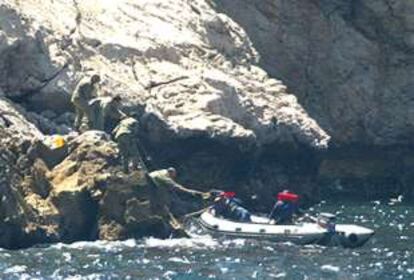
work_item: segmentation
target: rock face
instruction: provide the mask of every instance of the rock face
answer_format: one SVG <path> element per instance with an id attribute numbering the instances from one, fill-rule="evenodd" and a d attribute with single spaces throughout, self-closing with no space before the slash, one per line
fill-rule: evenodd
<path id="1" fill-rule="evenodd" d="M 262 207 L 271 206 L 273 193 L 283 188 L 295 189 L 311 200 L 317 198 L 320 183 L 340 188 L 352 182 L 408 186 L 414 179 L 410 172 L 414 157 L 408 153 L 414 121 L 410 94 L 413 55 L 412 20 L 413 5 L 406 1 L 334 1 L 163 0 L 77 1 L 55 0 L 3 0 L 0 4 L 0 196 L 0 246 L 11 248 L 41 242 L 87 240 L 99 238 L 111 240 L 150 235 L 165 237 L 172 231 L 163 214 L 155 212 L 144 174 L 137 172 L 127 175 L 120 173 L 117 145 L 105 133 L 92 131 L 79 135 L 71 128 L 74 118 L 70 97 L 78 81 L 88 74 L 99 73 L 103 80 L 99 92 L 101 96 L 121 94 L 125 112 L 140 112 L 141 134 L 145 155 L 153 168 L 177 166 L 181 182 L 200 189 L 219 188 L 237 190 L 246 201 L 258 205 L 250 196 L 258 194 Z M 51 148 L 54 133 L 64 135 L 67 145 L 64 150 Z M 378 156 L 379 146 L 403 147 Z M 359 158 L 360 148 L 371 147 L 371 154 Z M 330 142 L 334 148 L 325 152 Z"/>
<path id="2" fill-rule="evenodd" d="M 25 144 L 24 134 L 18 134 L 2 128 L 0 131 L 1 138 L 0 153 L 0 173 L 1 177 L 0 182 L 0 226 L 1 230 L 0 241 L 0 246 L 10 248 L 22 247 L 31 245 L 35 243 L 51 241 L 55 240 L 54 235 L 55 225 L 53 220 L 58 213 L 41 201 L 37 199 L 46 190 L 37 188 L 46 185 L 41 183 L 44 178 L 46 170 L 43 163 L 37 162 L 28 167 L 20 156 L 23 152 Z"/>
<path id="3" fill-rule="evenodd" d="M 142 117 L 142 140 L 152 161 L 153 168 L 161 168 L 171 165 L 178 167 L 183 183 L 197 186 L 201 189 L 225 187 L 254 191 L 254 187 L 246 181 L 249 174 L 258 172 L 254 166 L 259 160 L 252 160 L 271 147 L 288 147 L 297 153 L 297 147 L 320 150 L 327 148 L 330 137 L 305 111 L 295 98 L 279 80 L 272 79 L 257 64 L 260 58 L 244 30 L 226 15 L 217 13 L 209 1 L 139 1 L 125 0 L 113 2 L 90 0 L 86 1 L 40 0 L 15 1 L 5 0 L 0 3 L 0 112 L 16 112 L 17 116 L 1 114 L 0 125 L 4 131 L 11 132 L 18 128 L 25 139 L 49 139 L 48 135 L 73 133 L 71 126 L 73 118 L 70 96 L 78 81 L 88 74 L 99 72 L 103 80 L 99 95 L 121 95 L 127 112 L 145 111 Z M 152 213 L 142 221 L 130 214 L 148 206 L 146 199 L 126 201 L 128 196 L 136 197 L 137 191 L 131 189 L 132 182 L 123 194 L 115 192 L 114 197 L 95 199 L 96 178 L 84 175 L 88 167 L 94 172 L 112 172 L 115 150 L 104 155 L 92 145 L 80 149 L 84 152 L 69 151 L 67 159 L 52 153 L 46 148 L 39 156 L 44 161 L 35 168 L 28 168 L 33 162 L 24 158 L 19 161 L 26 173 L 19 177 L 15 184 L 22 188 L 22 195 L 36 211 L 48 217 L 44 222 L 35 221 L 40 229 L 47 228 L 42 240 L 60 240 L 69 241 L 92 238 L 119 238 L 145 231 L 145 226 L 138 229 L 138 225 L 146 224 L 147 234 L 154 227 L 158 233 L 168 232 Z M 279 180 L 266 182 L 269 193 L 280 189 Z M 96 153 L 102 156 L 97 162 L 83 163 L 84 156 L 95 157 Z M 127 208 L 111 208 L 112 202 L 120 203 Z M 16 162 L 26 150 L 15 154 Z M 114 149 L 104 143 L 102 149 Z M 77 215 L 71 215 L 72 209 L 78 209 Z M 112 178 L 104 179 L 110 186 Z M 24 228 L 22 221 L 17 228 Z M 225 163 L 224 169 L 217 163 Z M 44 166 L 51 169 L 45 173 Z M 115 217 L 113 211 L 120 211 Z"/>
<path id="4" fill-rule="evenodd" d="M 414 2 L 400 0 L 392 1 L 323 1 L 283 1 L 215 0 L 216 8 L 226 14 L 243 27 L 262 58 L 260 64 L 271 76 L 283 80 L 292 91 L 306 110 L 332 137 L 330 146 L 335 148 L 329 151 L 317 174 L 317 180 L 337 187 L 339 180 L 344 189 L 351 185 L 374 190 L 373 193 L 412 193 L 411 161 L 404 158 L 412 158 L 412 142 L 414 118 L 412 93 L 414 68 L 413 14 Z"/>
<path id="5" fill-rule="evenodd" d="M 148 230 L 149 224 L 155 227 L 164 228 L 168 233 L 168 224 L 159 217 L 152 211 L 147 182 L 143 172 L 134 172 L 128 175 L 121 172 L 116 144 L 110 140 L 108 135 L 102 132 L 94 131 L 89 131 L 68 143 L 70 153 L 67 158 L 51 170 L 48 176 L 52 186 L 48 199 L 58 210 L 61 216 L 60 232 L 63 241 L 72 241 L 88 239 L 97 239 L 116 240 L 143 236 L 146 231 L 154 235 L 163 235 L 164 232 Z"/>
<path id="6" fill-rule="evenodd" d="M 305 1 L 282 1 L 216 0 L 217 6 L 245 29 L 262 58 L 261 65 L 274 77 L 282 79 L 295 94 L 307 111 L 333 137 L 332 144 L 340 146 L 356 144 L 385 146 L 394 145 L 411 145 L 414 128 L 413 101 L 412 95 L 414 67 L 414 21 L 412 15 L 414 11 L 414 2 L 401 0 L 391 1 L 385 0 L 351 1 L 331 0 Z"/>
<path id="7" fill-rule="evenodd" d="M 88 71 L 98 71 L 103 77 L 102 94 L 122 94 L 131 109 L 143 103 L 147 106 L 147 112 L 152 114 L 160 121 L 149 124 L 149 137 L 153 141 L 163 142 L 173 136 L 180 139 L 203 136 L 223 141 L 240 140 L 248 145 L 260 145 L 277 142 L 297 142 L 316 147 L 326 147 L 330 137 L 306 114 L 293 95 L 288 94 L 286 88 L 280 81 L 272 79 L 261 69 L 255 65 L 259 57 L 243 29 L 225 15 L 216 13 L 206 1 L 191 3 L 187 1 L 119 1 L 110 4 L 92 0 L 79 2 L 63 1 L 2 1 L 2 37 L 0 50 L 2 55 L 8 58 L 0 63 L 0 86 L 8 97 L 20 102 L 26 102 L 28 108 L 38 112 L 48 109 L 59 115 L 69 109 L 68 97 L 79 79 Z M 179 78 L 178 81 L 156 86 L 158 84 Z M 62 17 L 53 17 L 56 13 Z"/>
<path id="8" fill-rule="evenodd" d="M 26 247 L 37 243 L 58 242 L 71 242 L 79 240 L 93 240 L 97 239 L 116 240 L 131 238 L 137 238 L 149 235 L 167 238 L 173 230 L 164 215 L 159 211 L 155 211 L 148 183 L 143 172 L 137 171 L 127 175 L 121 172 L 116 144 L 105 133 L 96 131 L 90 131 L 68 142 L 68 153 L 66 158 L 50 170 L 42 160 L 38 159 L 32 164 L 25 168 L 23 156 L 16 160 L 14 151 L 1 150 L 2 156 L 0 160 L 1 184 L 0 193 L 2 202 L 0 206 L 0 224 L 1 228 L 0 247 L 13 248 Z M 14 166 L 18 166 L 19 170 L 9 170 Z"/>

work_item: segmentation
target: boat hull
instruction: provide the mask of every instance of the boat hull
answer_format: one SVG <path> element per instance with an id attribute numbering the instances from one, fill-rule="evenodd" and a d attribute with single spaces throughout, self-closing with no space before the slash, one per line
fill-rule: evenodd
<path id="1" fill-rule="evenodd" d="M 252 216 L 253 222 L 247 223 L 232 221 L 220 217 L 216 217 L 207 210 L 199 217 L 199 222 L 203 229 L 210 233 L 215 237 L 222 237 L 258 239 L 268 240 L 278 242 L 292 242 L 298 244 L 318 244 L 328 246 L 333 246 L 356 247 L 361 246 L 375 233 L 371 230 L 357 225 L 337 225 L 337 229 L 335 233 L 331 233 L 316 223 L 303 223 L 291 225 L 280 225 L 270 224 L 268 219 L 256 216 Z"/>

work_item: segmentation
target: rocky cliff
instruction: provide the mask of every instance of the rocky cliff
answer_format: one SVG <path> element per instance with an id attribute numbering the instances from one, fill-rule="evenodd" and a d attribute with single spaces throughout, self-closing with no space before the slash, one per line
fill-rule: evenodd
<path id="1" fill-rule="evenodd" d="M 122 94 L 126 101 L 126 106 L 132 109 L 144 103 L 153 117 L 148 124 L 149 139 L 160 142 L 169 141 L 172 136 L 180 139 L 203 136 L 218 140 L 237 139 L 249 145 L 297 141 L 313 147 L 326 147 L 329 137 L 304 111 L 294 96 L 288 94 L 286 88 L 280 81 L 269 78 L 265 71 L 256 66 L 259 56 L 242 28 L 225 15 L 216 13 L 204 0 L 194 3 L 185 1 L 120 1 L 113 3 L 98 1 L 3 1 L 2 9 L 1 62 L 0 85 L 6 97 L 25 106 L 30 111 L 46 114 L 54 120 L 71 109 L 68 99 L 77 81 L 87 72 L 96 71 L 103 75 L 104 83 L 101 90 L 102 95 Z M 159 83 L 167 82 L 176 78 L 177 82 L 150 88 Z"/>
<path id="2" fill-rule="evenodd" d="M 74 117 L 70 96 L 77 82 L 88 73 L 100 73 L 103 82 L 99 90 L 100 96 L 121 94 L 126 112 L 140 112 L 142 129 L 140 137 L 153 168 L 163 168 L 174 164 L 178 169 L 181 183 L 199 189 L 220 188 L 238 191 L 247 202 L 265 207 L 272 203 L 272 194 L 283 188 L 293 188 L 309 200 L 318 198 L 320 184 L 340 189 L 345 184 L 365 184 L 367 189 L 397 185 L 404 189 L 412 182 L 409 172 L 412 162 L 409 150 L 412 121 L 410 105 L 411 41 L 410 4 L 402 1 L 293 1 L 202 0 L 198 1 L 176 0 L 67 1 L 63 0 L 3 0 L 0 4 L 0 142 L 2 180 L 0 214 L 3 233 L 0 245 L 11 247 L 40 242 L 127 238 L 157 233 L 165 236 L 168 227 L 152 213 L 143 174 L 120 174 L 118 149 L 107 135 L 94 132 L 79 135 L 72 127 Z M 35 158 L 27 153 L 35 138 L 42 143 L 53 141 L 52 133 L 63 135 L 68 143 L 64 150 L 40 149 Z"/>
<path id="3" fill-rule="evenodd" d="M 270 151 L 282 154 L 286 151 L 305 157 L 300 151 L 312 152 L 326 149 L 330 138 L 306 112 L 281 81 L 271 78 L 258 64 L 260 57 L 243 28 L 224 14 L 218 13 L 209 1 L 88 1 L 56 1 L 46 0 L 6 1 L 0 3 L 0 125 L 2 136 L 3 173 L 1 215 L 3 232 L 0 245 L 13 248 L 43 242 L 101 239 L 118 239 L 148 235 L 168 236 L 168 224 L 153 213 L 143 174 L 124 175 L 120 172 L 118 149 L 107 135 L 94 132 L 79 135 L 72 127 L 74 115 L 69 99 L 77 82 L 88 73 L 99 73 L 103 80 L 99 95 L 122 95 L 125 112 L 142 112 L 140 137 L 152 162 L 152 168 L 162 168 L 172 164 L 178 168 L 181 181 L 200 189 L 218 188 L 237 189 L 246 197 L 257 192 L 271 203 L 268 195 L 279 189 L 296 175 L 285 175 L 286 164 L 276 161 L 277 171 L 261 166 L 261 158 Z M 63 150 L 48 146 L 53 140 L 53 133 L 63 135 L 67 144 Z M 267 185 L 259 177 L 266 172 L 280 174 L 269 176 Z M 309 193 L 309 188 L 299 184 L 296 189 Z M 292 166 L 301 161 L 294 159 Z M 37 147 L 33 155 L 33 145 Z"/>
<path id="4" fill-rule="evenodd" d="M 413 105 L 412 93 L 414 66 L 414 22 L 413 18 L 414 2 L 401 0 L 393 1 L 384 0 L 352 1 L 280 1 L 216 0 L 217 5 L 245 29 L 254 46 L 262 57 L 261 64 L 273 77 L 278 77 L 284 81 L 311 115 L 328 131 L 336 145 L 362 144 L 379 145 L 412 144 L 414 118 L 412 109 Z"/>
<path id="5" fill-rule="evenodd" d="M 387 192 L 400 191 L 404 188 L 407 193 L 411 192 L 411 171 L 414 118 L 413 112 L 414 36 L 414 2 L 401 0 L 344 1 L 340 0 L 290 1 L 269 0 L 261 1 L 237 0 L 215 0 L 217 9 L 225 13 L 243 27 L 261 57 L 260 64 L 271 76 L 282 80 L 295 95 L 306 110 L 332 138 L 329 159 L 322 164 L 319 176 L 335 181 L 342 180 L 342 182 L 355 180 L 355 185 L 371 185 L 380 192 Z"/>
<path id="6" fill-rule="evenodd" d="M 143 171 L 136 171 L 125 175 L 121 170 L 116 144 L 109 139 L 109 135 L 99 131 L 90 131 L 74 138 L 66 137 L 67 144 L 63 148 L 53 149 L 40 145 L 35 157 L 20 150 L 27 146 L 14 136 L 2 130 L 2 138 L 14 142 L 2 143 L 7 149 L 2 148 L 0 162 L 2 179 L 0 193 L 2 202 L 0 206 L 0 246 L 8 248 L 21 248 L 38 243 L 61 242 L 71 242 L 79 240 L 94 240 L 98 239 L 115 240 L 130 238 L 138 238 L 149 235 L 166 238 L 174 231 L 159 211 L 154 211 L 154 203 L 150 187 Z M 56 159 L 53 165 L 48 165 L 51 159 Z"/>

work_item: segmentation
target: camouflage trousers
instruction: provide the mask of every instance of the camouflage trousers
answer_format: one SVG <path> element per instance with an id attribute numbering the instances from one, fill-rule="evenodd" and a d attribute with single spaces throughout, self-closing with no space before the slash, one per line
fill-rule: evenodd
<path id="1" fill-rule="evenodd" d="M 73 102 L 73 104 L 75 108 L 75 118 L 74 125 L 75 129 L 79 130 L 82 124 L 84 117 L 86 117 L 89 119 L 88 115 L 89 113 L 89 107 L 87 102 Z"/>
<path id="2" fill-rule="evenodd" d="M 105 125 L 105 113 L 99 102 L 94 102 L 89 104 L 88 124 L 89 128 L 89 129 L 98 130 L 104 131 Z"/>
<path id="3" fill-rule="evenodd" d="M 137 144 L 137 142 L 132 133 L 126 133 L 121 135 L 120 135 L 116 140 L 118 144 L 118 147 L 120 151 L 120 154 L 122 158 L 123 169 L 125 173 L 129 173 L 129 166 L 131 162 L 132 164 L 133 171 L 143 167 L 144 167 L 140 153 Z"/>

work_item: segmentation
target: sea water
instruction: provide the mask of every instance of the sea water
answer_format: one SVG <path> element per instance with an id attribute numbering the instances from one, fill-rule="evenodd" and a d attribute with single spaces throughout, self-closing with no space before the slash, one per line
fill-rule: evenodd
<path id="1" fill-rule="evenodd" d="M 93 242 L 77 242 L 69 245 L 63 244 L 46 245 L 18 251 L 0 250 L 0 279 L 219 279 L 374 279 L 414 279 L 414 205 L 385 201 L 345 202 L 341 203 L 328 201 L 311 208 L 310 213 L 326 212 L 337 213 L 339 223 L 353 223 L 374 229 L 376 233 L 362 248 L 346 249 L 339 247 L 325 247 L 313 245 L 301 246 L 289 243 L 277 243 L 240 239 L 214 239 L 207 235 L 199 234 L 195 225 L 193 239 L 181 239 L 161 240 L 152 238 L 114 242 L 97 241 Z"/>

